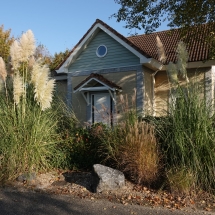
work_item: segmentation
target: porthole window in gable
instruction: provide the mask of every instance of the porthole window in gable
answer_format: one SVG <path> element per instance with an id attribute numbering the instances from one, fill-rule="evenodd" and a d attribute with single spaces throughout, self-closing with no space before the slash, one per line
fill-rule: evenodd
<path id="1" fill-rule="evenodd" d="M 99 57 L 104 57 L 107 53 L 107 47 L 105 45 L 101 45 L 97 48 L 96 53 L 96 55 Z"/>

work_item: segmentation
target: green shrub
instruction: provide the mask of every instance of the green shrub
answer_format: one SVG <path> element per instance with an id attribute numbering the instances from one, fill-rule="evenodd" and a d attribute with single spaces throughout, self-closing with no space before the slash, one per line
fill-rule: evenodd
<path id="1" fill-rule="evenodd" d="M 166 174 L 168 182 L 168 186 L 169 186 L 172 193 L 178 194 L 182 194 L 189 195 L 191 192 L 195 187 L 196 186 L 192 183 L 194 182 L 193 175 L 190 171 L 185 168 L 177 169 L 173 168 L 169 170 L 168 170 Z"/>
<path id="2" fill-rule="evenodd" d="M 102 145 L 103 145 L 105 141 L 104 137 L 106 137 L 108 132 L 109 132 L 109 128 L 101 123 L 97 123 L 99 124 L 95 124 L 90 127 L 86 128 L 77 128 L 75 131 L 75 138 L 73 142 L 72 141 L 71 162 L 72 166 L 74 169 L 78 169 L 91 170 L 93 165 L 97 163 L 102 163 L 103 157 L 103 155 L 100 150 L 101 146 Z"/>

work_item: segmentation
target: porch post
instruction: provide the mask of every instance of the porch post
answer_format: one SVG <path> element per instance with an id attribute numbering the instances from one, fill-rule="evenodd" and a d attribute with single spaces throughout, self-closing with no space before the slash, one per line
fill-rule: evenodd
<path id="1" fill-rule="evenodd" d="M 212 111 L 211 116 L 214 112 L 214 107 L 215 91 L 215 66 L 212 66 L 210 70 L 205 73 L 205 91 L 206 99 L 206 103 L 208 106 L 208 107 L 212 109 Z"/>
<path id="2" fill-rule="evenodd" d="M 142 116 L 144 116 L 144 94 L 145 90 L 144 79 L 144 73 L 142 67 L 142 65 L 140 65 L 140 67 L 139 65 L 137 69 L 136 80 L 137 84 L 136 85 L 136 97 L 137 113 L 140 114 Z"/>
<path id="3" fill-rule="evenodd" d="M 72 92 L 73 94 L 72 89 L 72 77 L 71 73 L 68 73 L 67 76 L 67 105 L 69 109 L 72 109 Z"/>

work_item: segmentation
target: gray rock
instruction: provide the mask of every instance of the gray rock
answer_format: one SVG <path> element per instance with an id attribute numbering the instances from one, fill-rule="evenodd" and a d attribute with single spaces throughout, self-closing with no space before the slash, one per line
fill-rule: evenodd
<path id="1" fill-rule="evenodd" d="M 102 165 L 98 164 L 94 164 L 96 165 L 93 165 L 94 174 L 93 187 L 94 192 L 100 192 L 110 190 L 114 190 L 123 188 L 125 185 L 125 178 L 123 173 L 118 170 Z"/>

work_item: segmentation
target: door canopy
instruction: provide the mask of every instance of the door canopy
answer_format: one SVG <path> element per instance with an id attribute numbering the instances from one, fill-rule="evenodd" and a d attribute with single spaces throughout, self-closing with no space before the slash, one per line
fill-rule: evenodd
<path id="1" fill-rule="evenodd" d="M 80 92 L 87 103 L 88 106 L 90 103 L 89 92 L 96 91 L 101 92 L 108 91 L 115 105 L 116 103 L 115 95 L 116 91 L 122 91 L 122 88 L 111 81 L 110 81 L 101 75 L 96 73 L 91 73 L 90 76 L 89 76 L 75 87 L 74 88 L 74 93 L 76 92 Z M 112 92 L 114 92 L 114 96 L 113 94 Z"/>
<path id="2" fill-rule="evenodd" d="M 89 91 L 102 91 L 107 90 L 107 91 L 111 90 L 112 91 L 117 91 L 115 90 L 121 91 L 122 89 L 122 88 L 111 81 L 110 81 L 102 76 L 102 75 L 95 73 L 91 73 L 90 76 L 89 76 L 75 87 L 74 88 L 74 93 L 78 91 L 86 92 Z"/>

